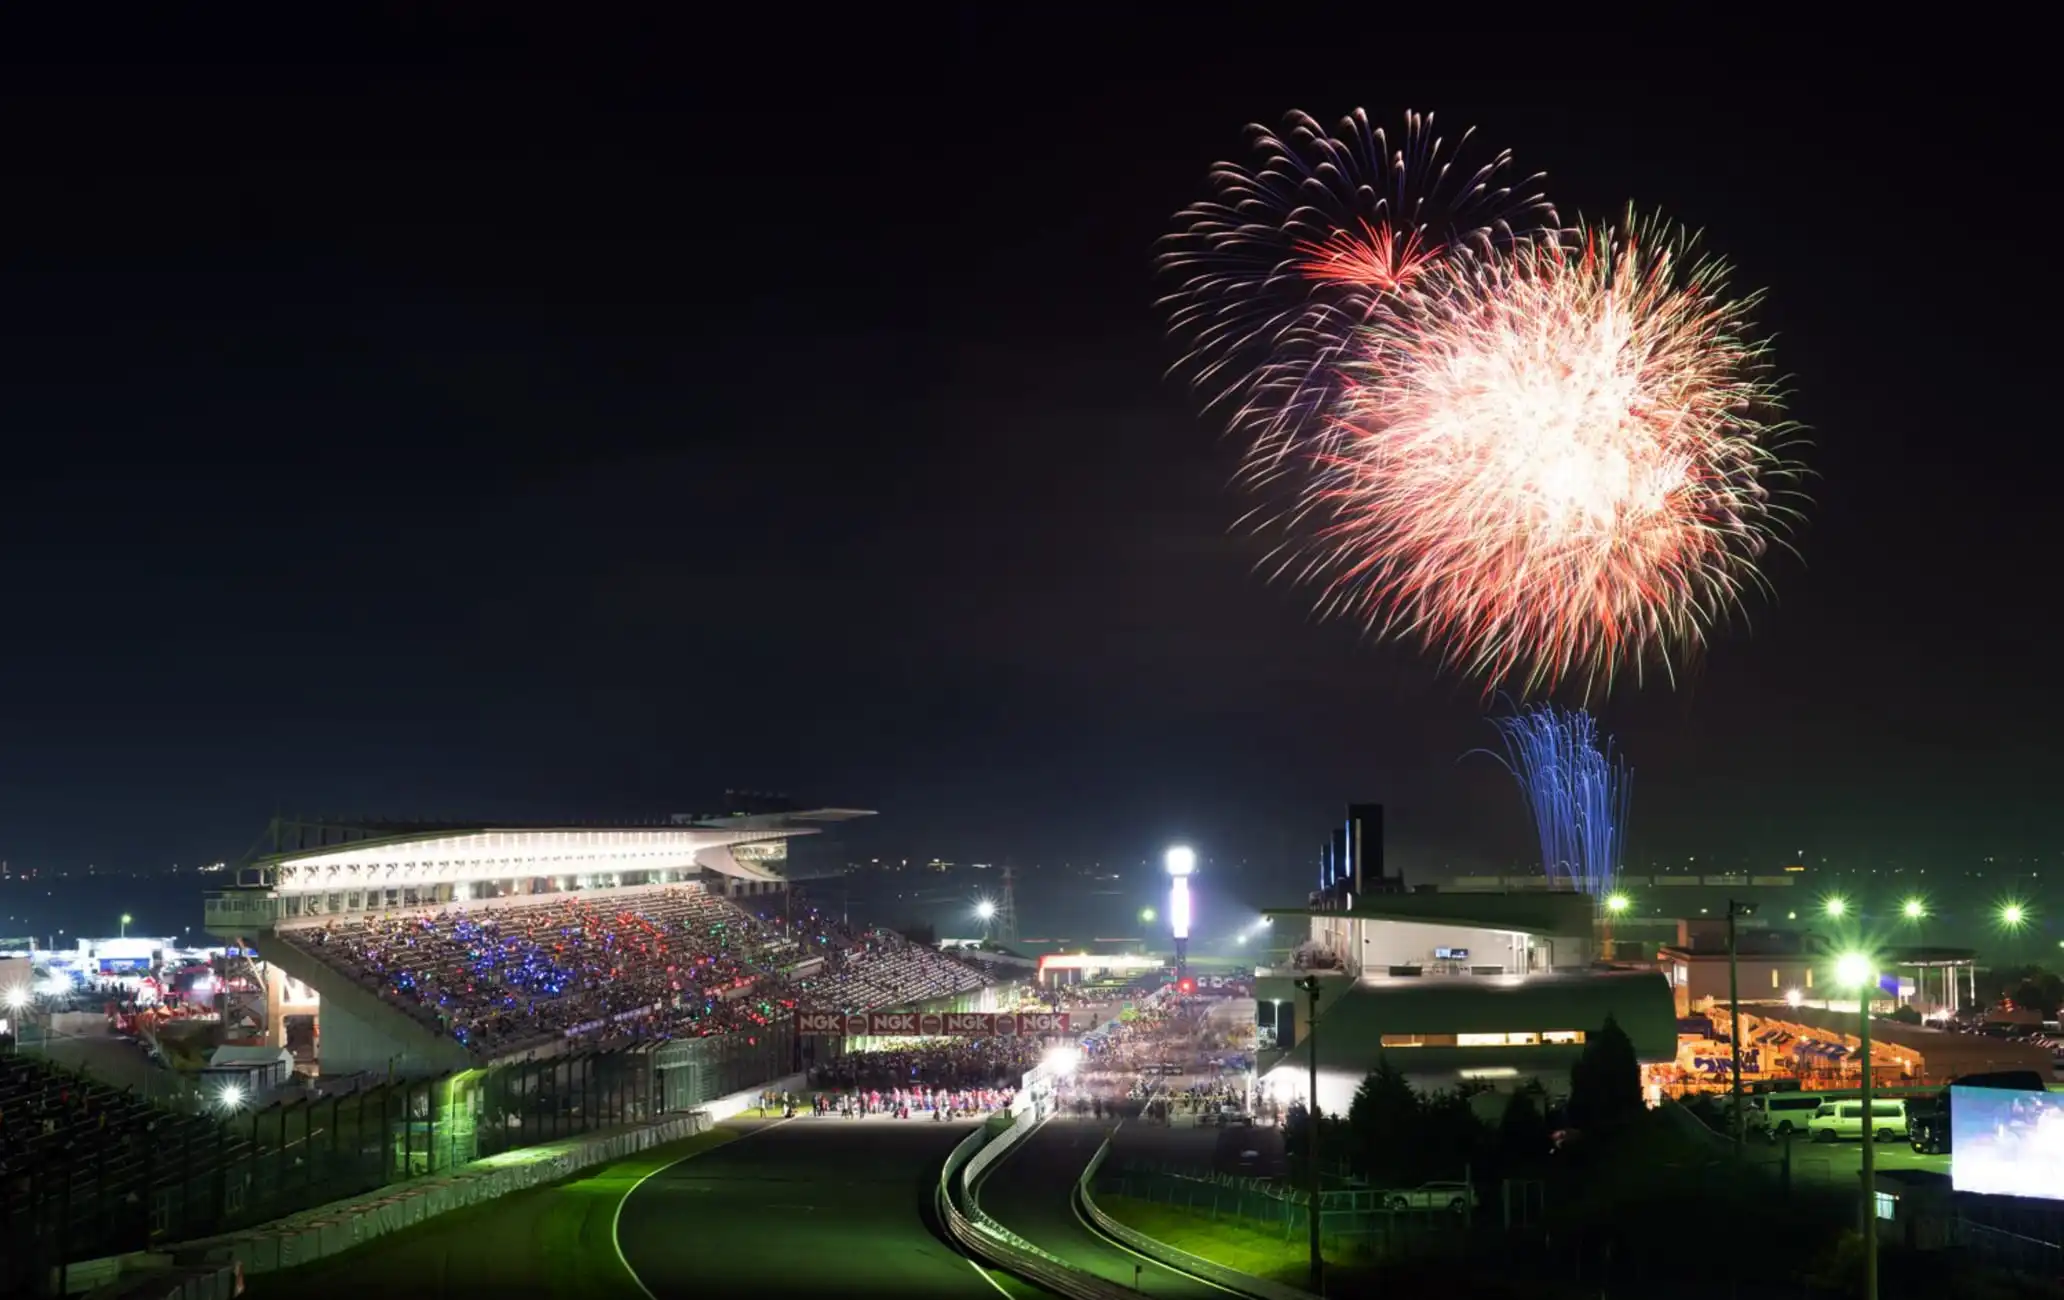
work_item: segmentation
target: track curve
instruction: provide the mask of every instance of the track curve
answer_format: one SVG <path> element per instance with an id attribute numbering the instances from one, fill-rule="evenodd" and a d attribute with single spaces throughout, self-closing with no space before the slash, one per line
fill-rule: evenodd
<path id="1" fill-rule="evenodd" d="M 983 1174 L 976 1192 L 982 1209 L 1012 1232 L 1073 1266 L 1124 1287 L 1138 1286 L 1149 1297 L 1173 1297 L 1179 1300 L 1222 1300 L 1237 1293 L 1168 1268 L 1099 1234 L 1081 1215 L 1074 1197 L 1079 1177 L 1107 1135 L 1102 1123 L 1069 1118 L 1051 1119 Z"/>
<path id="2" fill-rule="evenodd" d="M 994 1300 L 1023 1294 L 954 1251 L 935 1233 L 930 1214 L 940 1164 L 971 1127 L 967 1123 L 806 1117 L 769 1124 L 746 1138 L 661 1170 L 623 1199 L 615 1237 L 625 1262 L 652 1300 L 709 1300 L 789 1294 L 844 1296 L 950 1297 L 954 1300 Z"/>

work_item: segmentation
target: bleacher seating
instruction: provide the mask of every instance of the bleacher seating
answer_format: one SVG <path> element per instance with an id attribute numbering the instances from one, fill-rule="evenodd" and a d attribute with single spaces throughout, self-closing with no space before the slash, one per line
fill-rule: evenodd
<path id="1" fill-rule="evenodd" d="M 811 916 L 793 925 L 757 917 L 695 885 L 587 898 L 571 892 L 520 904 L 353 917 L 280 933 L 282 938 L 361 984 L 430 1027 L 488 1058 L 566 1036 L 705 1036 L 768 1025 L 798 1009 L 878 1010 L 968 992 L 987 982 L 980 972 L 886 931 L 854 931 Z M 825 962 L 804 981 L 792 977 L 797 965 L 815 956 Z"/>
<path id="2" fill-rule="evenodd" d="M 0 1204 L 4 1204 L 9 1222 L 28 1208 L 39 1187 L 49 1195 L 50 1180 L 71 1177 L 112 1179 L 144 1164 L 168 1131 L 197 1121 L 163 1109 L 143 1097 L 61 1069 L 41 1059 L 11 1052 L 0 1057 Z"/>

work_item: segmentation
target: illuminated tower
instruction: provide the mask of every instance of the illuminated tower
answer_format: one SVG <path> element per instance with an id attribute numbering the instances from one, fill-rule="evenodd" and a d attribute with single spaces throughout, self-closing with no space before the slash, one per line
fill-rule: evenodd
<path id="1" fill-rule="evenodd" d="M 1175 846 L 1168 849 L 1164 858 L 1165 868 L 1170 878 L 1168 914 L 1174 943 L 1176 980 L 1179 990 L 1186 979 L 1187 944 L 1191 927 L 1192 905 L 1189 883 L 1196 867 L 1196 854 L 1188 846 Z"/>
<path id="2" fill-rule="evenodd" d="M 996 938 L 1006 941 L 1015 941 L 1018 936 L 1015 902 L 1015 872 L 1013 867 L 1005 865 L 1002 870 L 1002 892 L 994 922 L 994 933 Z"/>

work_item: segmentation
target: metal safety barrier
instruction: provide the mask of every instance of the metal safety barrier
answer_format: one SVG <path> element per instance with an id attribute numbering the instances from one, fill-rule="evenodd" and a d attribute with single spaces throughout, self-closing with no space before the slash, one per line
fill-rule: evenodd
<path id="1" fill-rule="evenodd" d="M 936 1208 L 942 1226 L 969 1257 L 1074 1300 L 1121 1300 L 1135 1293 L 1076 1268 L 1015 1234 L 982 1211 L 972 1189 L 973 1182 L 1044 1122 L 1046 1099 L 1034 1082 L 1043 1082 L 1050 1094 L 1051 1078 L 1038 1081 L 1029 1073 L 1019 1098 L 1022 1107 L 1009 1128 L 993 1136 L 984 1127 L 957 1145 L 944 1164 L 936 1194 Z"/>
<path id="2" fill-rule="evenodd" d="M 1096 1229 L 1118 1242 L 1178 1272 L 1197 1277 L 1228 1290 L 1260 1300 L 1315 1300 L 1309 1291 L 1248 1274 L 1175 1248 L 1116 1220 L 1098 1206 L 1092 1190 L 1092 1182 L 1111 1151 L 1109 1138 L 1101 1145 L 1078 1180 L 1076 1194 L 1081 1207 Z"/>

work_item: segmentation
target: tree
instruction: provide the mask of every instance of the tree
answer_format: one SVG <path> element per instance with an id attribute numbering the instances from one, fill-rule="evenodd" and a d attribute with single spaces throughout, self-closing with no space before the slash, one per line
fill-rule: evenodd
<path id="1" fill-rule="evenodd" d="M 1347 1115 L 1350 1165 L 1371 1182 L 1382 1183 L 1403 1175 L 1408 1169 L 1421 1109 L 1420 1098 L 1386 1057 L 1380 1056 L 1377 1067 L 1368 1074 L 1358 1088 Z"/>
<path id="2" fill-rule="evenodd" d="M 1548 1154 L 1552 1134 L 1545 1115 L 1545 1091 L 1536 1079 L 1514 1092 L 1507 1103 L 1498 1131 L 1499 1156 L 1506 1168 L 1525 1168 Z"/>
<path id="3" fill-rule="evenodd" d="M 1609 1016 L 1602 1027 L 1588 1036 L 1585 1047 L 1571 1074 L 1571 1092 L 1568 1108 L 1572 1125 L 1587 1132 L 1604 1131 L 1618 1127 L 1638 1117 L 1644 1109 L 1641 1094 L 1639 1062 L 1633 1044 L 1614 1017 Z"/>

